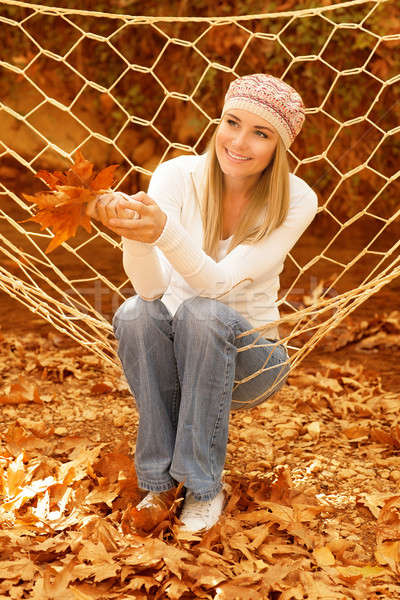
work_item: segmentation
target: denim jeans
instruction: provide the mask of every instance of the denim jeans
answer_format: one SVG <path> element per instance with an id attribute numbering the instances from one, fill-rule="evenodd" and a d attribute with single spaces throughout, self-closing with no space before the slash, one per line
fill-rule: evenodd
<path id="1" fill-rule="evenodd" d="M 115 313 L 113 321 L 114 332 L 118 342 L 118 352 L 129 387 L 135 398 L 139 416 L 135 456 L 135 463 L 139 486 L 143 489 L 158 492 L 173 488 L 180 482 L 193 493 L 195 500 L 212 500 L 222 488 L 221 478 L 226 456 L 230 410 L 241 408 L 250 408 L 264 401 L 284 385 L 290 367 L 287 352 L 283 345 L 254 333 L 235 339 L 238 334 L 254 328 L 249 321 L 231 307 L 217 300 L 198 296 L 189 298 L 181 303 L 173 317 L 161 299 L 146 301 L 136 295 L 126 300 Z M 266 369 L 251 380 L 235 386 L 236 382 L 262 369 Z M 238 352 L 240 348 L 257 341 L 255 347 Z M 248 402 L 261 395 L 256 402 Z"/>

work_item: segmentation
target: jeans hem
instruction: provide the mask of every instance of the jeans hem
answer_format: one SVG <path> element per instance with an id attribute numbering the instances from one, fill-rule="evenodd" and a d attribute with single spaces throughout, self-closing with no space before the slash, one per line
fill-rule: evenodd
<path id="1" fill-rule="evenodd" d="M 191 490 L 193 496 L 195 500 L 200 501 L 208 501 L 214 499 L 221 490 L 222 490 L 223 486 L 221 482 L 219 484 L 210 490 L 206 492 L 195 492 Z"/>
<path id="2" fill-rule="evenodd" d="M 184 484 L 185 490 L 190 490 L 195 500 L 200 501 L 208 501 L 214 499 L 217 495 L 223 488 L 223 484 L 221 480 L 219 483 L 210 488 L 205 491 L 196 491 L 192 488 Z M 184 478 L 183 476 L 177 477 L 175 473 L 174 478 L 178 480 L 180 479 L 183 480 Z"/>
<path id="3" fill-rule="evenodd" d="M 139 488 L 146 490 L 146 491 L 159 492 L 167 491 L 176 487 L 176 482 L 172 478 L 169 482 L 159 483 L 155 482 L 151 482 L 148 480 L 142 479 L 138 477 L 137 481 Z"/>

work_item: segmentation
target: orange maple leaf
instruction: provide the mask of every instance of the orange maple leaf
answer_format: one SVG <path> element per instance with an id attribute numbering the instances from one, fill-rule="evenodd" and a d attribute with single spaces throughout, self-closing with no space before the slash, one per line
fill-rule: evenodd
<path id="1" fill-rule="evenodd" d="M 93 171 L 94 164 L 85 159 L 79 150 L 75 153 L 73 166 L 65 172 L 58 171 L 50 172 L 43 170 L 38 171 L 36 177 L 40 178 L 50 188 L 50 192 L 40 192 L 34 195 L 22 194 L 26 200 L 37 205 L 38 211 L 35 215 L 21 222 L 34 221 L 39 223 L 42 231 L 49 226 L 55 235 L 44 252 L 49 253 L 68 239 L 74 236 L 80 224 L 88 233 L 92 232 L 90 218 L 86 213 L 85 204 L 93 200 L 96 195 L 109 189 L 113 183 L 115 169 L 120 165 L 114 164 L 103 169 L 94 176 Z"/>
<path id="2" fill-rule="evenodd" d="M 125 512 L 122 519 L 122 531 L 125 533 L 140 532 L 148 533 L 150 532 L 155 533 L 156 528 L 168 527 L 172 522 L 180 504 L 180 500 L 181 491 L 183 487 L 182 481 L 177 487 L 162 493 L 156 500 L 154 508 L 143 508 L 139 510 L 135 507 L 130 506 Z"/>

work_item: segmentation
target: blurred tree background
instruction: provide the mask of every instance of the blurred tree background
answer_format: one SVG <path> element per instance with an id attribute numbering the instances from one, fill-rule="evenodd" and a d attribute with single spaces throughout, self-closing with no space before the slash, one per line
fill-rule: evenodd
<path id="1" fill-rule="evenodd" d="M 207 0 L 173 0 L 168 2 L 128 0 L 86 0 L 83 10 L 136 16 L 227 17 L 227 23 L 211 26 L 207 21 L 136 23 L 114 18 L 74 14 L 42 13 L 30 7 L 0 5 L 2 58 L 0 76 L 3 105 L 11 110 L 0 110 L 0 126 L 4 146 L 0 166 L 11 172 L 23 169 L 17 155 L 33 168 L 66 168 L 70 163 L 45 143 L 37 131 L 68 154 L 79 146 L 87 158 L 100 167 L 113 162 L 121 164 L 119 189 L 130 193 L 147 188 L 148 176 L 142 170 L 153 171 L 159 162 L 186 152 L 203 152 L 215 126 L 208 118 L 219 119 L 225 89 L 234 77 L 254 72 L 267 72 L 282 78 L 297 89 L 310 112 L 301 133 L 290 148 L 290 166 L 315 189 L 322 203 L 334 192 L 327 211 L 320 215 L 320 225 L 326 231 L 337 228 L 336 218 L 342 221 L 354 216 L 398 170 L 400 150 L 400 133 L 390 135 L 379 145 L 385 133 L 399 125 L 400 71 L 399 40 L 381 40 L 377 37 L 399 33 L 400 7 L 396 2 L 381 3 L 363 23 L 362 27 L 335 27 L 345 23 L 359 24 L 375 5 L 369 2 L 327 12 L 293 19 L 286 15 L 229 22 L 232 16 L 290 11 L 336 4 L 322 0 L 285 1 L 237 0 L 218 2 Z M 374 203 L 374 213 L 387 220 L 398 205 L 399 181 L 392 181 Z M 38 5 L 82 10 L 82 2 L 72 0 L 50 1 Z M 341 124 L 368 114 L 368 119 L 346 125 L 331 143 Z M 366 161 L 368 165 L 342 181 L 342 176 Z M 278 34 L 280 38 L 252 37 L 251 33 Z M 396 77 L 380 94 L 384 82 Z M 178 94 L 190 96 L 196 104 Z M 354 73 L 348 70 L 360 68 L 364 70 Z M 165 96 L 175 91 L 175 98 Z"/>

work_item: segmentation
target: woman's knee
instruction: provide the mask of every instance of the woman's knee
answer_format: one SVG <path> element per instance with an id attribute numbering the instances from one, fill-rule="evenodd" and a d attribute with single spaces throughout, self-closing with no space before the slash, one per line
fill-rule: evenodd
<path id="1" fill-rule="evenodd" d="M 281 381 L 283 382 L 275 386 L 274 383 L 266 392 L 262 394 L 258 394 L 259 398 L 256 396 L 250 398 L 242 399 L 236 399 L 232 398 L 231 406 L 231 410 L 241 410 L 246 409 L 248 410 L 257 406 L 271 399 L 281 388 L 284 385 L 285 381 Z"/>
<path id="2" fill-rule="evenodd" d="M 260 390 L 257 386 L 251 383 L 252 379 L 248 383 L 239 384 L 238 390 L 232 399 L 231 410 L 250 409 L 263 403 L 270 399 L 283 388 L 287 381 L 291 366 L 289 357 L 282 346 L 282 360 L 274 366 L 272 370 L 273 376 L 272 382 L 269 377 L 269 383 L 264 391 Z M 245 386 L 240 391 L 239 389 L 241 385 Z"/>
<path id="3" fill-rule="evenodd" d="M 113 327 L 119 321 L 131 321 L 136 319 L 141 309 L 142 299 L 137 295 L 129 298 L 124 301 L 118 308 L 114 314 L 113 319 Z"/>
<path id="4" fill-rule="evenodd" d="M 128 330 L 133 327 L 136 331 L 139 329 L 147 328 L 149 324 L 155 319 L 160 319 L 163 315 L 159 305 L 161 301 L 158 299 L 150 301 L 145 301 L 138 295 L 126 299 L 123 303 L 122 303 L 113 316 L 112 325 L 116 336 L 120 335 L 122 330 Z"/>
<path id="5" fill-rule="evenodd" d="M 193 296 L 183 301 L 179 306 L 174 316 L 175 329 L 181 324 L 186 324 L 190 323 L 192 327 L 203 329 L 207 329 L 213 321 L 228 323 L 230 318 L 229 311 L 229 307 L 216 299 L 200 296 Z"/>

